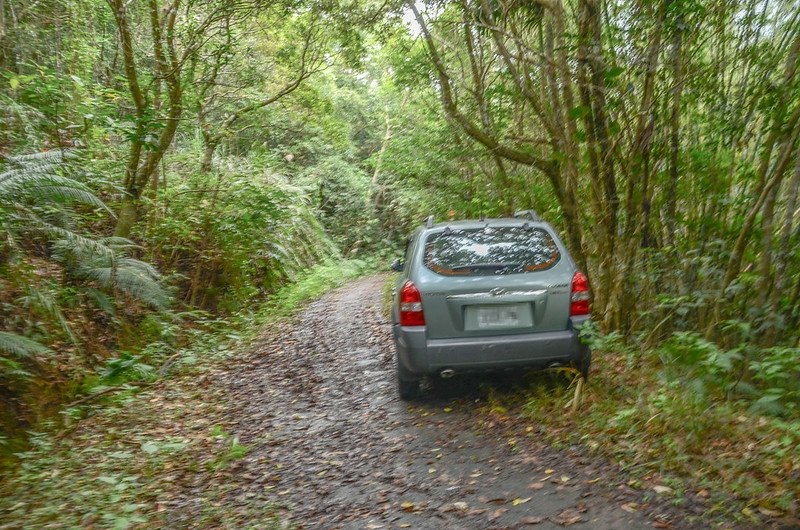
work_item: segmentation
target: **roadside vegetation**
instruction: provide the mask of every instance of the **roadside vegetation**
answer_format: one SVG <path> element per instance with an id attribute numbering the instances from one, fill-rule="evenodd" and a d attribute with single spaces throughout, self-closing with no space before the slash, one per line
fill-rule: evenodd
<path id="1" fill-rule="evenodd" d="M 306 303 L 360 275 L 374 271 L 374 264 L 356 259 L 319 264 L 300 276 L 295 282 L 278 290 L 264 306 L 224 319 L 206 320 L 192 329 L 187 344 L 176 352 L 168 381 L 141 362 L 130 363 L 92 385 L 98 399 L 78 401 L 63 408 L 60 416 L 41 421 L 29 435 L 26 449 L 17 453 L 15 469 L 0 486 L 0 511 L 7 522 L 24 522 L 24 527 L 61 527 L 98 526 L 111 528 L 185 526 L 246 525 L 257 519 L 261 528 L 280 528 L 280 508 L 269 494 L 234 509 L 219 501 L 245 477 L 237 477 L 236 464 L 250 449 L 230 433 L 230 417 L 225 412 L 225 389 L 211 384 L 216 374 L 258 345 L 262 332 L 279 333 Z M 177 496 L 177 490 L 196 492 L 190 499 Z M 166 510 L 179 520 L 164 520 Z M 115 393 L 99 394 L 109 388 L 116 388 Z"/>
<path id="2" fill-rule="evenodd" d="M 685 494 L 706 498 L 710 514 L 733 511 L 745 521 L 797 516 L 800 499 L 800 203 L 800 6 L 796 0 L 752 1 L 639 0 L 415 3 L 391 2 L 281 2 L 69 0 L 0 0 L 0 455 L 38 506 L 11 506 L 45 521 L 71 500 L 49 501 L 41 477 L 49 462 L 66 462 L 63 489 L 80 496 L 84 482 L 66 483 L 85 461 L 119 452 L 121 461 L 145 466 L 85 493 L 87 503 L 97 494 L 97 525 L 138 524 L 137 480 L 161 473 L 150 457 L 183 451 L 180 439 L 136 440 L 146 459 L 88 441 L 125 439 L 127 430 L 103 432 L 137 420 L 138 393 L 169 392 L 173 375 L 212 368 L 237 340 L 335 285 L 399 257 L 406 234 L 430 213 L 440 219 L 503 215 L 533 207 L 561 232 L 592 285 L 596 366 L 578 414 L 561 415 L 566 389 L 539 385 L 492 397 L 487 411 L 543 424 L 554 443 L 580 443 L 617 461 L 634 476 L 661 475 L 677 501 Z M 85 414 L 118 415 L 119 423 L 99 422 L 96 430 L 65 434 Z M 236 454 L 244 450 L 210 424 L 204 431 Z"/>

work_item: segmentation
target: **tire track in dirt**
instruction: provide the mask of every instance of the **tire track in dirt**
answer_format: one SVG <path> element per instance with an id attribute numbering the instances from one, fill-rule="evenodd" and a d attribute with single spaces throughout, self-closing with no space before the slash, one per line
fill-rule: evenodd
<path id="1" fill-rule="evenodd" d="M 627 502 L 640 502 L 637 493 L 622 485 L 608 485 L 613 472 L 607 465 L 581 454 L 577 448 L 558 452 L 532 436 L 523 436 L 513 448 L 500 428 L 487 428 L 470 391 L 448 398 L 433 392 L 411 407 L 396 396 L 390 323 L 381 312 L 382 287 L 387 276 L 379 275 L 356 281 L 310 304 L 282 336 L 267 337 L 255 353 L 255 358 L 224 374 L 217 383 L 226 385 L 230 399 L 227 414 L 233 433 L 252 449 L 237 466 L 240 484 L 232 496 L 244 499 L 265 493 L 285 508 L 284 518 L 301 528 L 350 529 L 407 528 L 421 529 L 554 528 L 563 527 L 602 529 L 689 527 L 676 511 L 651 506 L 650 515 L 623 510 Z"/>

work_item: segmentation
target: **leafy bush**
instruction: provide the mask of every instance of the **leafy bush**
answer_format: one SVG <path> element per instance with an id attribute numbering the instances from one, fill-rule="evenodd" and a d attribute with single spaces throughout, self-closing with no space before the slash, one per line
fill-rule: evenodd
<path id="1" fill-rule="evenodd" d="M 264 297 L 295 278 L 298 273 L 322 259 L 338 256 L 338 252 L 315 217 L 308 198 L 302 190 L 289 184 L 283 177 L 240 159 L 228 159 L 213 177 L 192 172 L 164 193 L 161 204 L 155 206 L 161 210 L 159 222 L 149 226 L 144 238 L 153 260 L 176 277 L 183 303 L 189 306 L 234 313 L 243 303 Z"/>

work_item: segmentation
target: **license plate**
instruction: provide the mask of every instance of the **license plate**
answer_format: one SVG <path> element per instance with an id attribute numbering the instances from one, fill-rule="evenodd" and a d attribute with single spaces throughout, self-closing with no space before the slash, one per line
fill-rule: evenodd
<path id="1" fill-rule="evenodd" d="M 481 307 L 477 308 L 476 317 L 478 329 L 505 328 L 520 327 L 520 308 L 517 304 L 507 306 L 497 306 Z"/>

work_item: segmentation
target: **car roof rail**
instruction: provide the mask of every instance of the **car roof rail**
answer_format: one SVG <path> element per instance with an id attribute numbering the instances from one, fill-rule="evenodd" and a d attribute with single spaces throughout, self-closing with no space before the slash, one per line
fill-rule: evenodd
<path id="1" fill-rule="evenodd" d="M 433 227 L 434 223 L 434 217 L 433 215 L 429 215 L 426 221 L 426 228 L 430 229 L 431 228 Z"/>
<path id="2" fill-rule="evenodd" d="M 513 216 L 515 218 L 523 218 L 527 217 L 529 219 L 534 222 L 540 222 L 541 219 L 534 209 L 529 209 L 527 210 L 521 210 L 514 213 Z"/>

